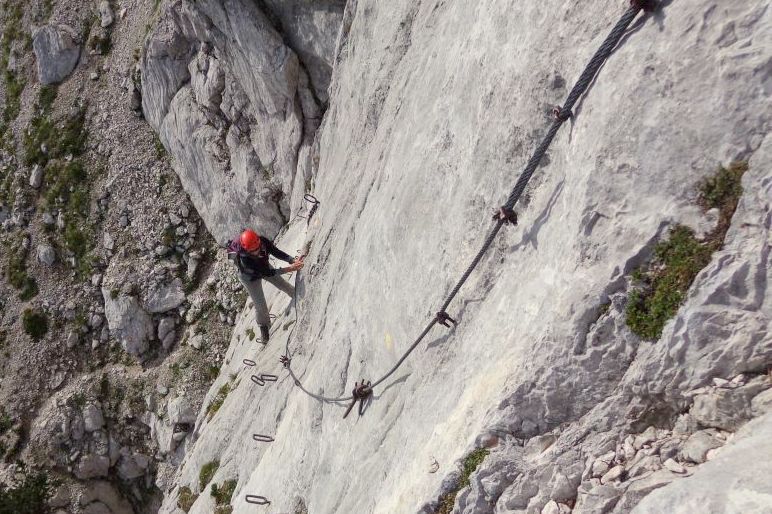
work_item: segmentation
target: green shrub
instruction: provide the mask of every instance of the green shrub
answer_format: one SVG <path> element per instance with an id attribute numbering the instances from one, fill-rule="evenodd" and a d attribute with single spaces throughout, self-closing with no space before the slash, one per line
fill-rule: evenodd
<path id="1" fill-rule="evenodd" d="M 217 506 L 225 505 L 229 505 L 237 484 L 236 479 L 234 479 L 224 481 L 219 487 L 217 484 L 212 484 L 210 492 L 211 496 L 215 498 L 215 502 Z"/>
<path id="2" fill-rule="evenodd" d="M 728 168 L 721 167 L 715 175 L 703 181 L 701 185 L 699 203 L 705 210 L 715 208 L 719 209 L 720 213 L 719 222 L 715 235 L 720 237 L 720 242 L 717 237 L 712 238 L 715 245 L 720 248 L 729 225 L 743 191 L 741 180 L 743 175 L 748 169 L 748 163 L 744 161 L 731 163 Z"/>
<path id="3" fill-rule="evenodd" d="M 43 312 L 31 309 L 25 309 L 22 320 L 25 332 L 34 339 L 39 340 L 47 333 L 48 327 L 48 323 L 47 316 Z"/>
<path id="4" fill-rule="evenodd" d="M 37 514 L 49 512 L 47 501 L 53 492 L 53 488 L 55 484 L 51 482 L 46 474 L 42 472 L 28 472 L 24 471 L 24 475 L 21 481 L 12 488 L 0 483 L 0 514 Z"/>
<path id="5" fill-rule="evenodd" d="M 80 157 L 85 151 L 88 134 L 85 127 L 85 108 L 81 108 L 73 115 L 68 117 L 58 126 L 45 115 L 37 116 L 31 120 L 29 130 L 25 133 L 23 141 L 24 157 L 25 164 L 29 166 L 36 164 L 44 166 L 51 160 L 67 156 Z M 44 144 L 47 149 L 45 154 L 42 149 Z"/>
<path id="6" fill-rule="evenodd" d="M 92 50 L 96 51 L 100 55 L 104 55 L 108 54 L 112 46 L 111 35 L 108 31 L 104 35 L 97 33 L 98 34 L 93 34 L 89 40 L 88 47 Z"/>
<path id="7" fill-rule="evenodd" d="M 186 513 L 190 510 L 199 496 L 194 494 L 189 487 L 183 485 L 180 489 L 179 497 L 177 503 L 178 507 Z"/>
<path id="8" fill-rule="evenodd" d="M 470 476 L 480 465 L 489 454 L 489 450 L 483 448 L 472 451 L 462 462 L 462 472 L 458 482 L 455 488 L 442 496 L 439 501 L 439 508 L 435 514 L 449 514 L 452 512 L 458 492 L 470 485 Z"/>
<path id="9" fill-rule="evenodd" d="M 221 407 L 228 395 L 231 390 L 231 382 L 227 382 L 222 385 L 215 396 L 207 407 L 207 417 L 211 420 L 212 418 Z"/>
<path id="10" fill-rule="evenodd" d="M 0 39 L 0 70 L 3 70 L 3 79 L 6 93 L 2 116 L 2 122 L 7 123 L 17 118 L 20 110 L 20 96 L 26 85 L 24 80 L 8 69 L 12 45 L 16 41 L 25 41 L 25 36 L 22 25 L 23 9 L 21 3 L 5 4 L 2 9 L 7 13 L 2 31 L 2 39 Z"/>
<path id="11" fill-rule="evenodd" d="M 692 229 L 678 224 L 673 228 L 668 239 L 660 243 L 655 247 L 653 260 L 647 272 L 643 274 L 637 288 L 631 291 L 626 309 L 627 323 L 633 332 L 646 340 L 655 340 L 659 338 L 666 322 L 676 313 L 695 277 L 710 261 L 712 250 L 709 246 L 697 240 Z"/>
<path id="12" fill-rule="evenodd" d="M 213 477 L 219 467 L 219 461 L 210 461 L 202 466 L 199 475 L 199 480 L 200 490 L 204 491 L 206 487 L 209 483 Z"/>
<path id="13" fill-rule="evenodd" d="M 1 406 L 0 409 L 0 436 L 6 433 L 13 425 L 13 420 L 5 411 Z"/>
<path id="14" fill-rule="evenodd" d="M 686 297 L 687 292 L 696 276 L 710 261 L 713 252 L 721 248 L 742 192 L 741 179 L 748 167 L 746 162 L 736 162 L 725 168 L 721 167 L 716 174 L 701 183 L 699 203 L 704 210 L 716 208 L 720 211 L 717 227 L 701 241 L 696 238 L 693 229 L 680 225 L 673 227 L 667 240 L 661 242 L 656 245 L 652 262 L 643 268 L 634 271 L 632 278 L 635 284 L 629 295 L 626 310 L 627 324 L 634 333 L 646 340 L 657 340 L 661 336 L 662 330 L 667 321 L 674 316 Z"/>
<path id="15" fill-rule="evenodd" d="M 38 101 L 38 108 L 45 113 L 50 112 L 52 106 L 57 96 L 58 90 L 57 85 L 47 85 L 41 87 L 39 92 Z"/>
<path id="16" fill-rule="evenodd" d="M 35 279 L 27 275 L 26 260 L 26 252 L 21 245 L 21 241 L 18 241 L 16 246 L 9 249 L 9 259 L 6 268 L 6 274 L 9 284 L 20 291 L 19 296 L 21 300 L 26 301 L 37 295 L 38 289 Z"/>
<path id="17" fill-rule="evenodd" d="M 6 100 L 3 112 L 3 121 L 7 123 L 16 119 L 20 111 L 20 98 L 23 91 L 26 86 L 26 81 L 10 71 L 6 70 L 4 73 L 4 78 L 6 94 Z"/>

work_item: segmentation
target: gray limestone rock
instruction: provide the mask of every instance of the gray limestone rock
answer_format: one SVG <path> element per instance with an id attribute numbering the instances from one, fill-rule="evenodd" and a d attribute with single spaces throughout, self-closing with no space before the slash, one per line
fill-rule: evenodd
<path id="1" fill-rule="evenodd" d="M 167 284 L 156 284 L 148 294 L 146 304 L 147 310 L 152 313 L 161 313 L 169 311 L 178 307 L 184 302 L 186 297 L 184 291 L 184 287 L 182 281 L 178 278 Z"/>
<path id="2" fill-rule="evenodd" d="M 50 244 L 44 243 L 37 246 L 36 254 L 38 262 L 50 267 L 56 262 L 56 252 L 54 248 Z"/>
<path id="3" fill-rule="evenodd" d="M 44 85 L 53 84 L 61 82 L 70 74 L 77 64 L 80 54 L 80 46 L 74 42 L 72 34 L 73 30 L 63 26 L 45 25 L 36 30 L 33 36 L 33 49 L 36 57 L 39 82 Z"/>
<path id="4" fill-rule="evenodd" d="M 140 355 L 148 349 L 150 339 L 153 335 L 154 329 L 152 319 L 140 305 L 135 297 L 121 294 L 114 298 L 108 288 L 101 288 L 105 304 L 105 314 L 110 332 L 118 339 L 126 352 L 133 355 Z"/>
<path id="5" fill-rule="evenodd" d="M 110 251 L 114 250 L 115 246 L 115 242 L 113 237 L 111 233 L 107 232 L 106 231 L 103 235 L 103 245 L 105 249 Z"/>
<path id="6" fill-rule="evenodd" d="M 99 2 L 98 9 L 100 17 L 100 27 L 104 28 L 108 27 L 113 24 L 114 20 L 114 15 L 110 4 L 107 0 L 103 0 Z"/>
<path id="7" fill-rule="evenodd" d="M 169 402 L 168 409 L 169 422 L 174 425 L 181 423 L 191 423 L 195 421 L 197 413 L 189 398 L 185 396 L 179 396 Z"/>
<path id="8" fill-rule="evenodd" d="M 84 408 L 82 413 L 86 432 L 93 432 L 102 428 L 104 424 L 104 420 L 101 409 L 98 405 L 92 404 L 87 404 Z"/>
<path id="9" fill-rule="evenodd" d="M 690 411 L 691 416 L 702 426 L 719 428 L 725 430 L 734 431 L 750 417 L 750 409 L 749 398 L 738 389 L 723 389 L 719 388 L 709 393 L 696 396 L 694 400 L 694 404 Z"/>
<path id="10" fill-rule="evenodd" d="M 76 477 L 82 480 L 103 477 L 107 476 L 109 470 L 110 464 L 109 458 L 106 456 L 101 456 L 94 454 L 89 454 L 82 457 L 75 472 Z"/>
<path id="11" fill-rule="evenodd" d="M 573 512 L 580 513 L 607 514 L 611 512 L 621 496 L 623 491 L 611 485 L 597 485 L 586 490 L 581 487 L 578 491 L 577 501 Z"/>
<path id="12" fill-rule="evenodd" d="M 751 411 L 754 416 L 760 416 L 768 412 L 772 411 L 772 389 L 769 389 L 760 393 L 754 397 L 751 402 Z"/>
<path id="13" fill-rule="evenodd" d="M 149 458 L 142 454 L 132 454 L 126 449 L 121 450 L 121 456 L 117 466 L 117 472 L 121 479 L 126 480 L 131 480 L 143 476 L 147 469 L 149 462 Z"/>
<path id="14" fill-rule="evenodd" d="M 307 76 L 307 71 L 268 18 L 253 1 L 238 0 L 225 3 L 211 1 L 171 3 L 148 40 L 142 63 L 142 109 L 151 125 L 157 130 L 164 145 L 175 158 L 177 173 L 208 228 L 218 241 L 228 239 L 242 226 L 255 225 L 259 232 L 272 237 L 284 223 L 289 211 L 289 199 L 298 170 L 298 153 L 312 144 L 320 113 Z M 316 47 L 324 46 L 328 60 L 337 36 L 342 6 L 339 2 L 310 3 L 294 2 L 293 11 L 286 11 L 304 41 L 309 55 L 321 53 Z M 320 88 L 326 88 L 324 76 L 320 73 Z M 335 11 L 322 4 L 335 5 Z M 227 37 L 238 32 L 239 38 Z"/>
<path id="15" fill-rule="evenodd" d="M 767 414 L 750 422 L 738 431 L 735 438 L 729 443 L 716 458 L 697 468 L 692 476 L 677 481 L 648 495 L 632 510 L 633 514 L 657 514 L 665 512 L 673 514 L 688 514 L 696 512 L 734 512 L 746 514 L 767 514 L 772 504 L 772 482 L 768 479 L 772 474 L 772 459 L 764 458 L 772 454 L 772 414 Z"/>
<path id="16" fill-rule="evenodd" d="M 159 323 L 157 333 L 158 339 L 162 342 L 163 348 L 168 350 L 171 346 L 176 336 L 175 327 L 176 322 L 174 316 L 168 316 L 161 319 Z"/>
<path id="17" fill-rule="evenodd" d="M 690 436 L 685 443 L 681 451 L 683 459 L 696 463 L 700 463 L 705 462 L 707 452 L 712 449 L 722 446 L 723 443 L 708 430 L 701 430 Z"/>
<path id="18" fill-rule="evenodd" d="M 244 2 L 174 2 L 149 37 L 143 64 L 143 100 L 149 121 L 179 164 L 183 185 L 216 240 L 228 239 L 247 222 L 269 234 L 287 207 L 261 195 L 269 183 L 293 199 L 309 185 L 322 203 L 312 222 L 294 220 L 276 241 L 282 249 L 296 250 L 313 240 L 298 282 L 298 320 L 291 331 L 277 330 L 265 351 L 256 352 L 243 335 L 255 327 L 250 310 L 240 316 L 220 374 L 204 402 L 205 406 L 234 372 L 241 382 L 211 421 L 199 413 L 196 436 L 183 440 L 184 460 L 172 483 L 193 485 L 203 464 L 218 457 L 243 486 L 233 499 L 236 512 L 244 510 L 247 490 L 268 496 L 275 512 L 290 512 L 298 494 L 312 512 L 413 512 L 439 497 L 453 463 L 463 459 L 483 432 L 518 441 L 560 430 L 555 444 L 527 460 L 515 454 L 506 468 L 488 455 L 457 499 L 456 512 L 538 512 L 548 504 L 553 472 L 617 449 L 635 459 L 635 436 L 650 426 L 671 427 L 691 401 L 690 393 L 718 378 L 766 369 L 772 358 L 769 301 L 772 138 L 766 136 L 772 109 L 769 86 L 770 11 L 766 1 L 681 0 L 663 3 L 661 12 L 641 17 L 602 69 L 559 134 L 517 205 L 520 226 L 503 228 L 450 307 L 460 322 L 451 331 L 434 327 L 397 373 L 378 388 L 365 416 L 341 420 L 339 406 L 312 401 L 288 379 L 256 392 L 244 378 L 243 358 L 256 359 L 256 369 L 276 369 L 276 358 L 288 341 L 305 388 L 333 396 L 349 394 L 355 379 L 377 379 L 396 362 L 472 259 L 491 225 L 483 216 L 488 208 L 502 203 L 549 124 L 549 106 L 559 104 L 627 3 L 507 2 L 488 10 L 476 2 L 376 1 L 347 2 L 335 55 L 329 105 L 319 130 L 297 131 L 311 122 L 298 63 L 277 33 L 260 34 L 264 19 Z M 714 220 L 695 205 L 698 184 L 724 164 L 747 157 L 751 166 L 743 179 L 743 194 L 723 246 L 697 277 L 657 342 L 643 344 L 625 324 L 629 274 L 647 260 L 655 244 L 678 222 L 699 228 Z M 593 506 L 581 499 L 601 484 L 590 476 L 580 484 L 577 504 L 627 512 L 645 497 L 689 479 L 666 469 L 611 483 Z M 257 431 L 278 435 L 275 444 L 244 449 L 245 437 Z M 290 301 L 265 287 L 273 313 L 282 313 Z M 172 493 L 164 499 L 162 514 L 177 511 Z M 426 472 L 430 456 L 442 465 L 437 473 Z M 703 467 L 725 458 L 724 449 Z"/>
<path id="19" fill-rule="evenodd" d="M 39 189 L 42 184 L 43 172 L 43 168 L 39 164 L 35 164 L 30 172 L 29 185 L 35 189 Z"/>

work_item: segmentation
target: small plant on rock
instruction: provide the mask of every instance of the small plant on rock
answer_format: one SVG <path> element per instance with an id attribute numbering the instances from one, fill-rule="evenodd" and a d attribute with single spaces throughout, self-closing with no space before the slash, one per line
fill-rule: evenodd
<path id="1" fill-rule="evenodd" d="M 715 208 L 719 210 L 719 218 L 716 228 L 702 240 L 697 239 L 693 230 L 683 225 L 674 226 L 668 238 L 655 246 L 653 259 L 648 265 L 633 272 L 632 277 L 635 286 L 629 294 L 626 315 L 627 324 L 634 333 L 646 340 L 658 340 L 666 322 L 676 314 L 697 274 L 709 263 L 713 253 L 722 247 L 734 213 L 742 193 L 741 178 L 749 166 L 744 162 L 736 162 L 727 168 L 721 167 L 717 173 L 701 183 L 699 202 L 704 210 Z"/>
<path id="2" fill-rule="evenodd" d="M 462 472 L 458 482 L 455 488 L 442 496 L 439 502 L 439 507 L 435 514 L 449 514 L 452 512 L 458 492 L 470 485 L 470 476 L 480 465 L 489 453 L 489 449 L 481 448 L 473 451 L 462 461 Z"/>
<path id="3" fill-rule="evenodd" d="M 231 390 L 231 382 L 227 382 L 222 385 L 215 396 L 207 407 L 207 417 L 210 421 L 213 416 L 217 413 L 224 403 L 228 395 Z"/>
<path id="4" fill-rule="evenodd" d="M 34 339 L 37 340 L 41 339 L 48 331 L 48 323 L 47 316 L 41 311 L 30 309 L 26 309 L 23 314 L 23 319 L 22 319 L 25 332 Z"/>
<path id="5" fill-rule="evenodd" d="M 231 499 L 236 487 L 237 483 L 238 482 L 234 479 L 224 481 L 219 487 L 217 484 L 212 484 L 210 491 L 212 497 L 214 497 L 216 506 L 215 514 L 230 514 L 232 511 L 230 504 Z"/>
<path id="6" fill-rule="evenodd" d="M 199 480 L 200 490 L 204 491 L 206 487 L 212 479 L 219 467 L 219 461 L 210 461 L 202 466 L 199 475 Z"/>
<path id="7" fill-rule="evenodd" d="M 188 486 L 184 486 L 180 488 L 179 496 L 177 503 L 178 507 L 186 513 L 190 510 L 199 496 L 194 494 Z"/>
<path id="8" fill-rule="evenodd" d="M 22 467 L 23 478 L 12 487 L 0 483 L 0 513 L 27 514 L 37 514 L 49 511 L 47 503 L 48 499 L 53 493 L 53 489 L 56 485 L 45 473 L 28 471 Z"/>

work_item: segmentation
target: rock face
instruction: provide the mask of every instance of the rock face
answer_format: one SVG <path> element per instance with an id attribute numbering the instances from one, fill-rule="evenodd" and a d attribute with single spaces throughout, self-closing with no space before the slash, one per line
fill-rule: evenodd
<path id="1" fill-rule="evenodd" d="M 311 174 L 309 155 L 322 112 L 314 93 L 321 94 L 329 81 L 332 55 L 342 16 L 342 2 L 328 0 L 320 2 L 275 2 L 276 14 L 260 11 L 258 3 L 247 0 L 190 2 L 177 0 L 169 5 L 149 39 L 142 63 L 142 105 L 144 114 L 178 163 L 176 169 L 184 186 L 215 239 L 224 241 L 246 225 L 255 226 L 260 232 L 273 236 L 289 217 L 291 202 L 299 203 Z M 305 63 L 284 43 L 285 39 L 298 45 Z M 293 32 L 288 35 L 278 32 L 282 27 Z M 309 72 L 317 89 L 312 86 Z"/>
<path id="2" fill-rule="evenodd" d="M 133 355 L 139 355 L 145 352 L 149 346 L 149 339 L 154 335 L 154 326 L 152 320 L 146 311 L 141 307 L 136 298 L 121 294 L 116 296 L 109 290 L 103 287 L 102 292 L 105 302 L 105 314 L 111 334 L 118 339 L 126 352 Z"/>
<path id="3" fill-rule="evenodd" d="M 663 2 L 663 12 L 641 18 L 607 63 L 554 142 L 518 208 L 519 226 L 504 228 L 448 312 L 459 321 L 454 329 L 435 328 L 402 368 L 378 388 L 364 416 L 341 417 L 346 405 L 316 402 L 297 389 L 276 363 L 289 336 L 294 368 L 310 392 L 346 396 L 357 379 L 378 379 L 402 355 L 474 256 L 490 224 L 489 209 L 501 204 L 569 89 L 625 6 L 617 2 L 575 4 L 555 1 L 495 3 L 361 0 L 348 3 L 335 56 L 328 111 L 317 137 L 318 163 L 313 192 L 323 202 L 312 223 L 293 222 L 278 242 L 283 249 L 311 248 L 298 284 L 298 321 L 286 310 L 289 300 L 266 288 L 276 327 L 267 348 L 256 350 L 245 334 L 256 330 L 250 308 L 242 314 L 209 402 L 233 375 L 232 389 L 213 418 L 200 412 L 175 484 L 195 488 L 202 465 L 217 458 L 222 464 L 213 481 L 239 476 L 233 512 L 251 512 L 244 495 L 263 494 L 277 512 L 292 512 L 299 501 L 311 512 L 434 513 L 438 497 L 452 488 L 462 457 L 484 444 L 491 452 L 456 499 L 455 514 L 554 511 L 575 501 L 574 513 L 629 512 L 650 494 L 662 495 L 699 469 L 680 455 L 690 433 L 710 428 L 722 445 L 751 414 L 753 405 L 718 392 L 712 380 L 747 373 L 763 376 L 772 360 L 769 259 L 772 140 L 766 133 L 772 111 L 768 83 L 771 13 L 763 0 Z M 234 0 L 220 11 L 206 2 L 174 4 L 152 37 L 144 65 L 143 98 L 147 115 L 185 167 L 182 179 L 210 229 L 218 232 L 240 217 L 272 216 L 274 212 L 245 211 L 239 202 L 255 197 L 256 186 L 222 211 L 226 173 L 212 164 L 221 133 L 204 121 L 213 105 L 262 106 L 250 137 L 260 164 L 274 162 L 274 178 L 296 177 L 285 152 L 303 111 L 301 74 L 262 18 Z M 700 228 L 709 217 L 695 205 L 696 187 L 722 164 L 749 158 L 743 195 L 724 244 L 691 286 L 684 304 L 656 342 L 642 342 L 625 324 L 629 274 L 650 256 L 653 245 L 676 222 Z M 724 481 L 716 512 L 743 493 L 767 499 L 763 483 Z M 262 41 L 260 57 L 217 39 L 225 19 L 240 40 Z M 271 126 L 276 161 L 262 157 L 265 126 Z M 281 374 L 282 380 L 261 386 L 249 379 L 255 371 Z M 177 492 L 171 491 L 160 511 L 177 512 Z M 211 512 L 203 494 L 189 512 Z M 270 445 L 252 443 L 254 432 L 275 438 Z M 731 449 L 705 453 L 706 467 Z M 248 103 L 228 89 L 241 80 Z M 694 399 L 704 394 L 723 398 L 713 403 Z M 431 457 L 440 465 L 434 474 L 426 471 Z M 193 32 L 213 45 L 194 45 Z"/>
<path id="4" fill-rule="evenodd" d="M 37 61 L 38 79 L 42 85 L 55 84 L 61 82 L 70 74 L 77 64 L 80 56 L 80 48 L 73 38 L 74 31 L 64 26 L 57 26 L 45 25 L 37 30 L 33 36 L 33 48 Z"/>

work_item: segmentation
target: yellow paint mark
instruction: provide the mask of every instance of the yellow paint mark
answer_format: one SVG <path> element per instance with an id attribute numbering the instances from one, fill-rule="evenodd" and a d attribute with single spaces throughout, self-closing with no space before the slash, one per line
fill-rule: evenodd
<path id="1" fill-rule="evenodd" d="M 386 332 L 385 335 L 385 345 L 388 351 L 392 351 L 393 349 L 394 344 L 393 343 L 393 339 L 390 333 Z"/>

